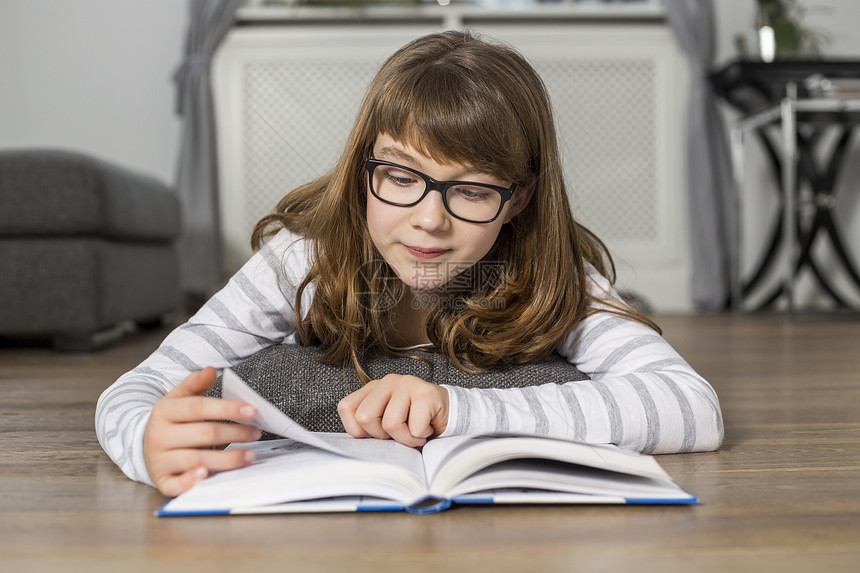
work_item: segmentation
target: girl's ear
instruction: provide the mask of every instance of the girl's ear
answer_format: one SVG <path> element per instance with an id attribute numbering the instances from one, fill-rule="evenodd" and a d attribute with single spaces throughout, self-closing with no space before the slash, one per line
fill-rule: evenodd
<path id="1" fill-rule="evenodd" d="M 521 188 L 516 190 L 511 201 L 511 205 L 504 219 L 504 223 L 508 223 L 517 215 L 524 210 L 529 203 L 534 193 L 536 185 L 537 178 L 532 176 L 528 184 Z"/>

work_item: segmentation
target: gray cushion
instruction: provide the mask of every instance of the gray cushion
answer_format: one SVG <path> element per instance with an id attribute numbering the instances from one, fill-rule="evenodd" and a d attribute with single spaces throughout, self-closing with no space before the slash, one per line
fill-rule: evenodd
<path id="1" fill-rule="evenodd" d="M 361 387 L 355 371 L 350 367 L 344 368 L 318 363 L 319 348 L 282 344 L 265 349 L 235 367 L 234 371 L 256 391 L 303 426 L 313 431 L 344 432 L 336 407 L 341 398 Z M 588 378 L 565 359 L 556 353 L 539 361 L 524 365 L 502 364 L 480 374 L 470 374 L 459 370 L 438 353 L 424 352 L 420 353 L 429 363 L 411 358 L 391 357 L 378 352 L 366 352 L 361 362 L 372 378 L 378 379 L 389 373 L 414 375 L 430 382 L 470 388 L 503 388 L 526 387 L 550 383 L 561 383 Z M 221 382 L 220 378 L 209 394 L 213 396 L 221 396 Z"/>
<path id="2" fill-rule="evenodd" d="M 126 320 L 149 320 L 178 307 L 180 300 L 178 258 L 174 247 L 168 244 L 119 242 L 87 237 L 50 238 L 32 237 L 6 237 L 0 243 L 0 333 L 11 335 L 53 334 L 96 331 Z"/>
<path id="3" fill-rule="evenodd" d="M 13 150 L 0 153 L 0 236 L 36 236 L 73 234 L 98 236 L 122 240 L 138 240 L 161 241 L 171 240 L 179 235 L 181 222 L 178 198 L 174 192 L 156 179 L 133 172 L 78 153 L 54 150 Z"/>
<path id="4" fill-rule="evenodd" d="M 176 193 L 157 180 L 79 153 L 54 150 L 0 150 L 0 301 L 0 334 L 7 336 L 52 336 L 56 347 L 72 350 L 91 350 L 116 339 L 122 322 L 134 320 L 142 324 L 155 323 L 166 313 L 177 308 L 180 302 L 178 255 L 175 244 L 180 232 L 180 207 Z"/>

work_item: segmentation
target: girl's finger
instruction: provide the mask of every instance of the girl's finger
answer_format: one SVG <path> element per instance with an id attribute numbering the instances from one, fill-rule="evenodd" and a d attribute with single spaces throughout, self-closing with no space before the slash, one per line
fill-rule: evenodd
<path id="1" fill-rule="evenodd" d="M 389 385 L 377 385 L 373 390 L 369 392 L 355 409 L 354 416 L 356 422 L 364 432 L 378 439 L 390 439 L 389 434 L 382 428 L 382 418 L 391 396 Z"/>
<path id="2" fill-rule="evenodd" d="M 347 410 L 354 411 L 365 398 L 369 394 L 377 387 L 377 381 L 370 381 L 362 387 L 341 399 L 339 407 L 343 406 Z"/>
<path id="3" fill-rule="evenodd" d="M 221 420 L 244 421 L 252 419 L 255 414 L 254 408 L 248 404 L 243 402 L 212 397 L 198 396 L 193 396 L 175 399 L 163 399 L 155 406 L 158 410 L 158 416 L 166 421 L 174 423 L 193 422 L 207 420 Z"/>
<path id="4" fill-rule="evenodd" d="M 165 427 L 159 432 L 153 432 L 148 438 L 149 446 L 163 450 L 209 447 L 227 444 L 234 442 L 247 442 L 259 440 L 262 432 L 254 426 L 216 422 L 200 422 L 198 423 L 172 424 Z"/>
<path id="5" fill-rule="evenodd" d="M 202 370 L 190 374 L 179 384 L 168 392 L 166 395 L 172 398 L 178 398 L 198 395 L 202 395 L 212 387 L 217 379 L 217 373 L 215 369 L 211 367 L 207 367 Z"/>
<path id="6" fill-rule="evenodd" d="M 345 431 L 351 436 L 355 438 L 361 438 L 368 437 L 368 433 L 364 431 L 360 424 L 356 421 L 355 414 L 356 410 L 363 400 L 366 395 L 372 391 L 372 383 L 369 383 L 345 397 L 338 403 L 337 410 L 344 426 Z"/>
<path id="7" fill-rule="evenodd" d="M 393 393 L 384 408 L 384 412 L 381 419 L 381 427 L 391 438 L 400 443 L 410 447 L 415 447 L 423 445 L 426 440 L 411 433 L 407 422 L 411 420 L 412 416 L 412 411 L 416 405 L 411 402 L 411 396 L 408 392 L 402 391 Z"/>
<path id="8" fill-rule="evenodd" d="M 407 423 L 407 428 L 409 435 L 417 439 L 421 439 L 421 446 L 434 432 L 431 421 L 435 413 L 428 402 L 412 402 Z"/>
<path id="9" fill-rule="evenodd" d="M 162 494 L 169 497 L 174 497 L 191 488 L 192 486 L 206 478 L 209 474 L 205 467 L 200 466 L 188 470 L 178 475 L 173 475 L 167 476 L 155 482 L 155 485 Z"/>
<path id="10" fill-rule="evenodd" d="M 251 450 L 243 449 L 213 450 L 205 449 L 179 449 L 166 452 L 160 456 L 156 467 L 151 469 L 150 473 L 157 486 L 160 481 L 181 475 L 196 468 L 204 468 L 208 473 L 234 469 L 246 466 L 254 461 L 255 455 Z"/>
<path id="11" fill-rule="evenodd" d="M 435 433 L 442 433 L 447 426 L 448 391 L 442 387 L 430 384 L 424 384 L 419 392 L 412 393 L 412 401 L 408 424 L 412 436 L 428 438 Z"/>

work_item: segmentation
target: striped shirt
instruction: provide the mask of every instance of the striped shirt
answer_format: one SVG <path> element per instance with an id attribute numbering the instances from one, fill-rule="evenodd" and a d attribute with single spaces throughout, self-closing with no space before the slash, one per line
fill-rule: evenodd
<path id="1" fill-rule="evenodd" d="M 534 433 L 593 443 L 610 443 L 651 454 L 713 450 L 721 444 L 723 429 L 719 403 L 713 388 L 686 363 L 660 335 L 640 323 L 605 312 L 596 312 L 577 325 L 557 349 L 590 380 L 512 389 L 468 389 L 444 384 L 449 393 L 449 422 L 443 436 L 501 431 Z M 298 286 L 310 267 L 309 242 L 283 229 L 247 262 L 193 317 L 170 333 L 153 354 L 105 390 L 98 400 L 95 422 L 99 442 L 111 459 L 132 479 L 152 484 L 144 461 L 143 436 L 154 403 L 191 373 L 210 365 L 219 370 L 233 366 L 266 347 L 291 339 L 295 333 L 296 317 L 293 304 Z M 589 288 L 603 300 L 617 296 L 606 279 L 589 267 Z M 303 295 L 302 308 L 309 308 L 314 290 L 309 287 Z"/>

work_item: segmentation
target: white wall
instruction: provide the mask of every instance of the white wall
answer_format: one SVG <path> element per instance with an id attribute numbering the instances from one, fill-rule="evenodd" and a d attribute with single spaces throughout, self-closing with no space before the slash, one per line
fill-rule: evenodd
<path id="1" fill-rule="evenodd" d="M 776 210 L 776 192 L 770 172 L 765 170 L 765 158 L 755 142 L 746 146 L 748 164 L 743 198 L 744 208 L 744 267 L 749 270 L 753 265 L 755 257 L 764 241 L 764 235 L 769 228 L 769 218 Z M 831 41 L 823 49 L 825 56 L 860 59 L 860 3 L 855 0 L 797 0 L 807 10 L 806 22 L 810 27 L 827 31 Z M 860 267 L 860 136 L 856 133 L 851 155 L 845 162 L 843 176 L 837 187 L 838 203 L 836 217 L 848 246 L 852 249 L 856 265 Z M 717 63 L 723 63 L 735 57 L 734 36 L 753 25 L 755 0 L 713 0 L 717 29 Z M 805 304 L 827 299 L 820 296 L 818 290 L 808 276 L 803 276 L 801 284 L 800 302 Z M 849 288 L 843 277 L 837 274 L 837 283 L 845 288 L 841 292 L 857 302 L 860 298 L 853 287 Z M 819 249 L 820 260 L 825 261 L 831 257 L 827 249 Z M 729 121 L 737 115 L 727 111 L 726 117 Z M 823 244 L 819 237 L 819 247 Z"/>
<path id="2" fill-rule="evenodd" d="M 187 18 L 186 2 L 179 0 L 0 0 L 0 149 L 41 147 L 62 148 L 85 152 L 155 176 L 168 183 L 173 183 L 179 137 L 179 121 L 174 112 L 173 70 L 181 57 Z"/>

